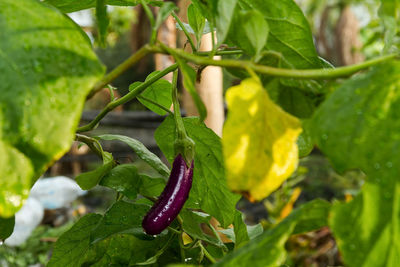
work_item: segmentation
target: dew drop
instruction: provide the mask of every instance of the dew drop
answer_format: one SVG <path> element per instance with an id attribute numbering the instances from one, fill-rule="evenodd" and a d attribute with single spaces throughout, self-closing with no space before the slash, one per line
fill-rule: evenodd
<path id="1" fill-rule="evenodd" d="M 393 167 L 393 163 L 389 161 L 389 162 L 386 163 L 386 167 L 388 168 L 392 168 Z"/>
<path id="2" fill-rule="evenodd" d="M 326 134 L 322 134 L 321 138 L 323 139 L 321 140 L 327 140 L 328 139 L 328 135 Z"/>

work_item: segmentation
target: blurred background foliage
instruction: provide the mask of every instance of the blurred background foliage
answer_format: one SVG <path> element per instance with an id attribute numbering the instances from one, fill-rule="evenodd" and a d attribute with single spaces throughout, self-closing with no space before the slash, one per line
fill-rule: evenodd
<path id="1" fill-rule="evenodd" d="M 304 12 L 310 24 L 318 54 L 335 66 L 353 64 L 380 55 L 385 46 L 384 42 L 386 29 L 382 22 L 383 16 L 379 7 L 381 2 L 377 0 L 296 0 Z M 289 214 L 296 206 L 316 198 L 320 198 L 332 201 L 339 199 L 350 200 L 359 190 L 363 184 L 364 174 L 357 170 L 340 174 L 334 171 L 330 164 L 315 147 L 308 157 L 301 159 L 299 168 L 293 176 L 283 184 L 281 188 L 260 203 L 251 203 L 245 199 L 239 202 L 238 207 L 246 216 L 247 224 L 261 223 L 267 229 L 273 226 Z M 100 188 L 96 188 L 88 194 L 77 200 L 68 211 L 60 211 L 61 216 L 67 216 L 66 222 L 56 226 L 51 222 L 44 223 L 36 229 L 30 238 L 22 246 L 14 247 L 0 246 L 0 266 L 42 266 L 48 261 L 54 241 L 85 213 L 95 211 L 104 212 L 115 197 L 113 192 Z M 110 23 L 106 40 L 107 44 L 106 48 L 102 48 L 94 41 L 95 50 L 109 72 L 149 40 L 150 31 L 147 19 L 139 8 L 108 7 Z M 342 264 L 335 242 L 328 228 L 324 228 L 317 231 L 292 237 L 286 245 L 289 252 L 288 266 L 335 266 Z M 117 89 L 116 96 L 126 94 L 131 83 L 144 80 L 148 74 L 154 70 L 154 59 L 150 55 L 119 77 L 113 84 Z M 107 89 L 86 103 L 86 110 L 99 110 L 107 104 L 111 96 Z M 94 16 L 94 12 L 90 11 L 87 15 L 92 23 L 82 26 L 92 40 L 98 40 Z M 121 108 L 122 110 L 139 111 L 147 110 L 139 101 L 132 101 Z M 224 70 L 224 88 L 227 88 L 238 81 Z M 126 162 L 134 161 L 132 158 L 121 156 L 120 160 Z M 101 164 L 91 162 L 81 170 L 92 169 L 91 164 Z M 399 34 L 395 31 L 393 44 L 400 38 Z M 71 175 L 71 170 L 64 170 L 64 175 Z M 138 162 L 138 168 L 147 168 Z M 395 45 L 391 50 L 398 50 Z"/>

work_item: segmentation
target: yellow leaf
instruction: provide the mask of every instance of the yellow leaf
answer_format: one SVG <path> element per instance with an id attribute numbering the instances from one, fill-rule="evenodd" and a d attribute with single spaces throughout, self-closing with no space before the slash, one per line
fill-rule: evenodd
<path id="1" fill-rule="evenodd" d="M 281 220 L 288 216 L 291 212 L 293 209 L 294 204 L 300 195 L 302 190 L 301 189 L 300 187 L 295 187 L 297 188 L 294 188 L 292 195 L 291 195 L 289 200 L 286 204 L 281 210 L 279 220 Z"/>
<path id="2" fill-rule="evenodd" d="M 193 242 L 192 238 L 184 232 L 183 231 L 182 236 L 183 244 L 185 245 L 189 244 Z"/>
<path id="3" fill-rule="evenodd" d="M 285 112 L 271 100 L 257 78 L 244 79 L 240 85 L 229 88 L 226 94 L 226 99 L 229 112 L 224 126 L 222 141 L 228 185 L 231 190 L 244 193 L 250 198 L 260 200 L 266 197 L 280 186 L 296 169 L 298 162 L 298 149 L 296 141 L 301 131 L 301 125 L 298 119 Z"/>

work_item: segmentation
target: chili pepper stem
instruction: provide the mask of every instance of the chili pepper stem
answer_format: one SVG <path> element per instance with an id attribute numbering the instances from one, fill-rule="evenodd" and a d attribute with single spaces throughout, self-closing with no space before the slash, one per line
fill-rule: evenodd
<path id="1" fill-rule="evenodd" d="M 172 98 L 174 110 L 174 117 L 176 128 L 177 133 L 177 137 L 174 144 L 175 151 L 175 155 L 181 154 L 183 157 L 187 165 L 190 166 L 194 158 L 194 141 L 187 135 L 186 130 L 184 126 L 183 120 L 181 116 L 179 103 L 178 98 L 177 88 L 178 70 L 173 71 L 173 79 L 172 83 L 173 87 L 172 94 Z"/>

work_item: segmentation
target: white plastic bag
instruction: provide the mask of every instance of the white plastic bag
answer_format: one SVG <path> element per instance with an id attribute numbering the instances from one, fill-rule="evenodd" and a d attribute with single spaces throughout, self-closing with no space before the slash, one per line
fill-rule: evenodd
<path id="1" fill-rule="evenodd" d="M 45 209 L 55 209 L 59 208 L 66 207 L 77 198 L 85 193 L 87 191 L 82 190 L 75 181 L 66 177 L 62 176 L 59 176 L 51 178 L 39 179 L 32 188 L 30 193 L 30 197 L 36 198 L 42 204 Z"/>
<path id="2" fill-rule="evenodd" d="M 23 243 L 31 234 L 34 229 L 39 225 L 43 218 L 44 213 L 44 209 L 40 202 L 37 199 L 29 197 L 24 205 L 15 215 L 15 223 L 14 230 L 11 236 L 5 240 L 5 244 L 11 246 L 17 246 Z"/>
<path id="3" fill-rule="evenodd" d="M 80 188 L 74 180 L 59 175 L 58 177 L 39 179 L 32 188 L 28 199 L 20 210 L 15 214 L 15 225 L 14 230 L 11 236 L 5 240 L 5 244 L 12 246 L 17 246 L 22 244 L 31 234 L 34 229 L 39 225 L 43 218 L 44 213 L 44 209 L 54 209 L 66 207 L 73 201 L 81 195 L 85 194 L 85 191 Z"/>

